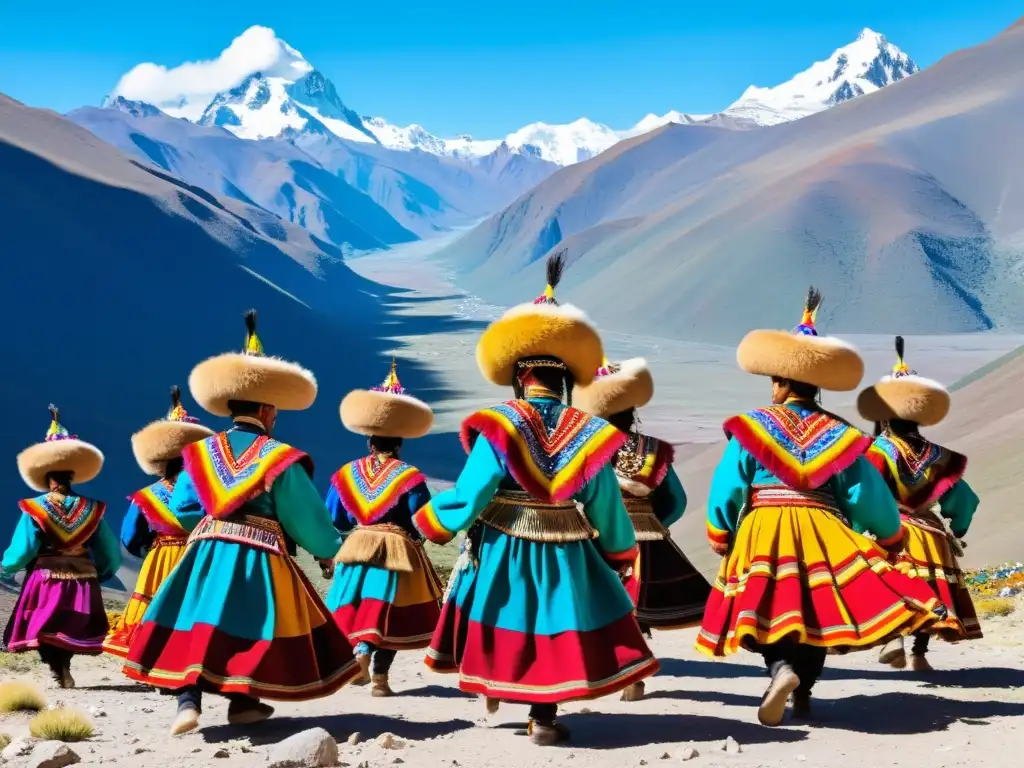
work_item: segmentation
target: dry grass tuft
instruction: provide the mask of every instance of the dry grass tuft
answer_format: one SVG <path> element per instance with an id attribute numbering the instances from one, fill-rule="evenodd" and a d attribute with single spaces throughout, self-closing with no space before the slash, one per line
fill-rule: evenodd
<path id="1" fill-rule="evenodd" d="M 977 612 L 980 619 L 989 619 L 997 617 L 1004 617 L 1014 613 L 1018 606 L 1017 600 L 1012 597 L 992 597 L 988 598 L 976 598 L 974 604 Z"/>
<path id="2" fill-rule="evenodd" d="M 20 673 L 30 671 L 40 663 L 37 654 L 33 653 L 18 653 L 0 652 L 0 671 L 7 673 Z"/>
<path id="3" fill-rule="evenodd" d="M 30 732 L 33 737 L 45 740 L 54 740 L 64 742 L 76 742 L 88 739 L 94 734 L 94 728 L 90 720 L 82 713 L 72 709 L 60 708 L 39 713 L 30 723 L 29 728 Z"/>
<path id="4" fill-rule="evenodd" d="M 0 733 L 0 751 L 6 748 L 11 742 L 11 738 L 9 735 Z"/>
<path id="5" fill-rule="evenodd" d="M 35 687 L 27 683 L 17 681 L 0 684 L 0 712 L 40 711 L 46 707 L 46 700 L 44 695 Z"/>

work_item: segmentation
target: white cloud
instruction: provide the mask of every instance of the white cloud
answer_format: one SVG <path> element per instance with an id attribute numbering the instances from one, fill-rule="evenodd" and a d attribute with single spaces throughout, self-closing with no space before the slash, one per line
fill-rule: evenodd
<path id="1" fill-rule="evenodd" d="M 235 87 L 251 74 L 260 72 L 269 77 L 281 77 L 290 81 L 298 79 L 312 69 L 299 52 L 277 37 L 273 29 L 261 26 L 252 26 L 237 37 L 215 59 L 185 63 L 171 68 L 153 63 L 138 64 L 120 79 L 111 95 L 154 104 L 173 116 L 194 120 L 199 118 L 211 99 L 219 92 Z"/>

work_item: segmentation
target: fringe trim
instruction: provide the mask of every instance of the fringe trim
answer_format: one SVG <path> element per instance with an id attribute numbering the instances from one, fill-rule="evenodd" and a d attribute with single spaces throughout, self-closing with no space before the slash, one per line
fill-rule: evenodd
<path id="1" fill-rule="evenodd" d="M 206 515 L 189 536 L 188 541 L 189 546 L 198 541 L 207 540 L 223 541 L 245 545 L 276 555 L 283 555 L 286 550 L 283 539 L 283 531 L 276 521 L 247 515 L 243 521 L 222 520 Z"/>
<path id="2" fill-rule="evenodd" d="M 337 562 L 348 565 L 365 565 L 382 568 L 389 571 L 410 573 L 416 571 L 421 562 L 421 545 L 415 543 L 406 531 L 397 525 L 387 524 L 380 524 L 372 526 L 358 527 L 346 536 L 345 540 L 335 559 Z"/>
<path id="3" fill-rule="evenodd" d="M 651 502 L 647 499 L 624 497 L 623 501 L 633 527 L 636 542 L 666 540 L 670 535 L 668 529 L 664 526 L 653 511 Z"/>
<path id="4" fill-rule="evenodd" d="M 66 581 L 78 581 L 98 578 L 98 572 L 92 560 L 88 557 L 72 555 L 44 555 L 37 558 L 35 569 L 45 573 L 45 577 L 51 580 Z"/>
<path id="5" fill-rule="evenodd" d="M 560 543 L 596 539 L 598 534 L 572 501 L 553 503 L 541 502 L 526 493 L 502 491 L 495 496 L 479 517 L 480 522 L 510 536 L 531 541 Z"/>

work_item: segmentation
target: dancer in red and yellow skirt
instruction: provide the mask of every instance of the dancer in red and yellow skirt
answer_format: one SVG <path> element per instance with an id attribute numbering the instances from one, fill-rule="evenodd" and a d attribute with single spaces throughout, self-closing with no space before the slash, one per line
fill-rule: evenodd
<path id="1" fill-rule="evenodd" d="M 395 362 L 382 385 L 369 390 L 353 390 L 341 401 L 341 417 L 346 429 L 369 437 L 369 455 L 345 465 L 333 476 L 326 501 L 336 527 L 345 539 L 337 556 L 333 584 L 326 601 L 344 635 L 352 642 L 363 674 L 357 684 L 372 682 L 371 694 L 376 697 L 392 696 L 388 675 L 397 651 L 426 648 L 438 622 L 443 586 L 423 548 L 423 539 L 411 523 L 411 516 L 431 499 L 425 477 L 419 470 L 399 459 L 404 440 L 421 437 L 429 432 L 434 418 L 429 406 L 405 392 L 398 377 Z"/>
<path id="2" fill-rule="evenodd" d="M 966 535 L 980 500 L 963 478 L 967 463 L 966 457 L 932 442 L 920 434 L 919 427 L 939 424 L 949 412 L 951 397 L 940 383 L 917 375 L 904 363 L 904 339 L 896 336 L 897 363 L 892 373 L 859 394 L 858 409 L 863 418 L 876 422 L 876 438 L 867 458 L 880 471 L 898 505 L 908 534 L 898 566 L 901 571 L 926 581 L 948 611 L 943 619 L 915 633 L 911 654 L 911 669 L 922 673 L 933 670 L 925 655 L 931 634 L 951 642 L 982 638 L 979 620 L 957 559 L 963 554 L 961 539 Z M 903 636 L 895 638 L 882 648 L 880 661 L 900 669 L 907 665 Z"/>
<path id="3" fill-rule="evenodd" d="M 185 446 L 213 435 L 213 431 L 199 424 L 197 419 L 188 415 L 180 401 L 180 389 L 175 385 L 171 390 L 171 408 L 166 418 L 152 422 L 132 436 L 132 449 L 139 467 L 148 474 L 160 477 L 158 481 L 129 496 L 131 503 L 121 526 L 121 544 L 135 557 L 144 558 L 133 593 L 122 615 L 104 641 L 103 650 L 114 657 L 125 658 L 136 630 L 154 594 L 184 554 L 188 533 L 170 510 L 169 503 L 175 483 L 183 465 L 181 454 Z"/>
<path id="4" fill-rule="evenodd" d="M 426 538 L 442 545 L 467 528 L 466 547 L 448 588 L 442 616 L 428 650 L 427 665 L 440 672 L 458 672 L 460 689 L 486 696 L 490 712 L 502 701 L 531 704 L 529 733 L 534 743 L 550 746 L 568 737 L 568 731 L 556 719 L 558 703 L 610 695 L 657 672 L 658 667 L 633 616 L 633 604 L 622 583 L 638 554 L 632 529 L 610 461 L 627 437 L 604 420 L 570 407 L 573 381 L 589 383 L 603 358 L 601 339 L 580 310 L 556 302 L 553 294 L 563 266 L 561 255 L 548 261 L 548 287 L 536 302 L 512 308 L 485 330 L 475 352 L 483 375 L 493 383 L 514 388 L 515 400 L 473 414 L 463 424 L 461 437 L 469 458 L 454 487 L 440 494 L 413 516 L 413 523 Z"/>
<path id="5" fill-rule="evenodd" d="M 297 544 L 321 561 L 332 561 L 342 542 L 311 479 L 312 463 L 306 454 L 271 437 L 279 410 L 304 410 L 313 404 L 318 390 L 312 373 L 293 363 L 265 356 L 255 329 L 255 311 L 246 315 L 248 334 L 244 353 L 225 353 L 198 364 L 188 380 L 193 398 L 212 415 L 233 417 L 234 427 L 183 448 L 183 467 L 168 507 L 190 536 L 184 556 L 158 589 L 134 637 L 123 671 L 129 678 L 178 693 L 178 715 L 170 731 L 176 735 L 198 727 L 203 690 L 229 697 L 228 721 L 239 726 L 265 720 L 274 710 L 258 699 L 302 701 L 330 695 L 359 673 L 350 646 L 309 581 L 292 558 Z"/>
<path id="6" fill-rule="evenodd" d="M 44 441 L 21 451 L 16 460 L 24 483 L 42 495 L 19 502 L 21 514 L 11 544 L 2 557 L 2 571 L 10 575 L 25 568 L 26 577 L 4 633 L 4 645 L 11 654 L 36 650 L 62 689 L 76 686 L 69 667 L 74 654 L 99 655 L 109 627 L 99 584 L 113 577 L 122 562 L 117 540 L 103 518 L 106 504 L 80 495 L 71 486 L 93 480 L 103 468 L 104 456 L 95 446 L 76 438 L 60 422 L 58 408 L 50 405 L 51 423 Z"/>
<path id="7" fill-rule="evenodd" d="M 653 397 L 654 382 L 645 360 L 636 358 L 614 366 L 606 361 L 591 384 L 575 389 L 574 401 L 584 411 L 606 419 L 629 437 L 616 454 L 614 466 L 624 503 L 633 525 L 639 553 L 626 587 L 636 606 L 636 616 L 641 629 L 649 636 L 652 628 L 666 630 L 690 627 L 700 623 L 712 588 L 670 537 L 669 527 L 681 518 L 686 508 L 687 496 L 673 467 L 674 449 L 671 444 L 637 432 L 637 409 L 646 405 Z M 642 700 L 646 683 L 639 681 L 623 691 L 623 701 Z"/>
<path id="8" fill-rule="evenodd" d="M 910 633 L 935 620 L 943 610 L 925 582 L 901 574 L 888 561 L 902 546 L 904 532 L 898 511 L 884 482 L 864 456 L 872 439 L 821 408 L 817 401 L 820 390 L 849 391 L 857 387 L 863 375 L 863 361 L 853 346 L 819 334 L 813 321 L 822 296 L 811 288 L 801 322 L 793 332 L 753 330 L 741 341 L 736 358 L 746 372 L 772 377 L 772 406 L 731 418 L 723 425 L 729 442 L 714 475 L 707 510 L 708 540 L 723 559 L 706 611 L 696 648 L 709 656 L 726 656 L 743 648 L 762 654 L 772 679 L 757 713 L 762 725 L 780 725 L 791 693 L 794 717 L 810 717 L 810 691 L 823 669 L 827 650 L 875 646 L 895 634 Z"/>

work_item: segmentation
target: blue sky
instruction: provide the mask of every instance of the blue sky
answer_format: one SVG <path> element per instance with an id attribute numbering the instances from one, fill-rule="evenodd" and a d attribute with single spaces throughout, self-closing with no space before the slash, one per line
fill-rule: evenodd
<path id="1" fill-rule="evenodd" d="M 179 0 L 172 4 L 102 0 L 89 4 L 59 0 L 39 3 L 11 2 L 0 13 L 0 91 L 27 103 L 62 111 L 99 102 L 128 69 L 145 60 L 173 67 L 185 61 L 213 58 L 250 24 L 268 25 L 333 80 L 346 103 L 362 114 L 380 115 L 397 124 L 418 122 L 437 134 L 471 133 L 479 137 L 501 136 L 531 121 L 566 122 L 584 116 L 622 129 L 649 112 L 684 111 L 706 114 L 727 107 L 749 84 L 774 85 L 854 39 L 864 26 L 880 31 L 924 67 L 954 50 L 984 41 L 1013 23 L 1023 13 L 1019 0 L 987 0 L 971 3 L 948 0 L 863 0 L 829 9 L 824 3 L 747 1 L 655 4 L 638 2 L 556 0 L 474 4 L 423 0 L 266 2 L 262 0 Z"/>

